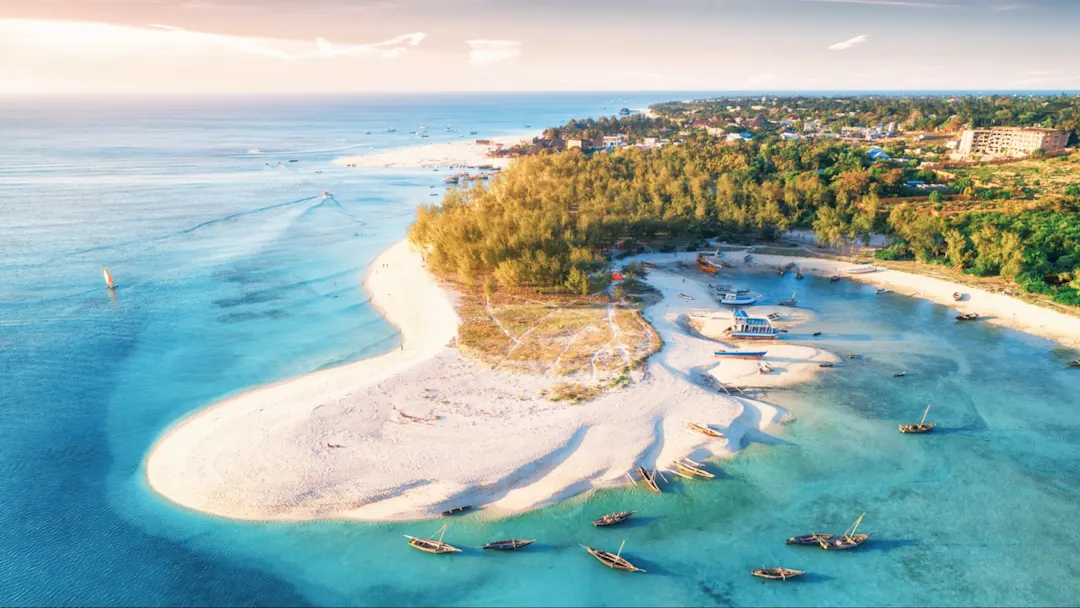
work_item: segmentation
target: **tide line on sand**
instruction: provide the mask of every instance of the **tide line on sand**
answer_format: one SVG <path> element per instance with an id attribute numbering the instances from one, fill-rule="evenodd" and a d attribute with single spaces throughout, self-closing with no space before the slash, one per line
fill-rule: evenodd
<path id="1" fill-rule="evenodd" d="M 779 386 L 807 380 L 833 355 L 806 346 L 775 344 L 767 348 L 785 361 L 783 373 L 760 375 L 756 367 L 730 363 L 701 374 L 718 342 L 681 326 L 708 299 L 707 286 L 666 271 L 652 271 L 649 279 L 666 297 L 644 313 L 663 339 L 666 346 L 649 360 L 648 373 L 637 372 L 631 385 L 578 406 L 551 401 L 541 395 L 563 379 L 495 370 L 467 358 L 446 344 L 455 336 L 458 322 L 451 298 L 425 270 L 420 256 L 403 240 L 374 260 L 365 283 L 374 303 L 403 332 L 403 348 L 381 356 L 260 388 L 220 402 L 177 423 L 155 443 L 145 465 L 149 484 L 159 494 L 185 507 L 229 518 L 259 520 L 302 520 L 328 518 L 395 520 L 428 517 L 462 504 L 480 505 L 495 513 L 525 511 L 599 487 L 624 484 L 626 472 L 642 462 L 650 467 L 692 454 L 695 458 L 729 454 L 741 447 L 748 432 L 759 432 L 784 418 L 785 410 L 751 399 L 720 394 L 706 375 L 729 384 L 752 378 L 755 386 Z M 724 433 L 718 441 L 685 431 L 686 421 L 703 421 Z M 675 298 L 676 289 L 698 297 L 695 303 Z"/>

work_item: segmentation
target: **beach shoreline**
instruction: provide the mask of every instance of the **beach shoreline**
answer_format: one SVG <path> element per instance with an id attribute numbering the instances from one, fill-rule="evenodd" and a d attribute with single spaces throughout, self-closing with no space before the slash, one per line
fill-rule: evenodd
<path id="1" fill-rule="evenodd" d="M 713 361 L 710 350 L 724 344 L 723 323 L 731 315 L 715 304 L 706 277 L 691 269 L 694 254 L 648 254 L 627 259 L 658 263 L 647 280 L 665 296 L 642 313 L 665 342 L 625 388 L 610 391 L 584 404 L 571 406 L 542 397 L 560 378 L 522 375 L 492 368 L 465 357 L 450 344 L 459 324 L 451 296 L 424 268 L 420 255 L 402 240 L 375 259 L 363 283 L 376 307 L 403 333 L 403 345 L 398 351 L 259 388 L 216 403 L 177 422 L 156 441 L 145 461 L 148 484 L 163 497 L 193 510 L 234 519 L 299 521 L 333 518 L 380 521 L 424 519 L 463 505 L 478 506 L 491 517 L 523 512 L 597 489 L 627 484 L 626 474 L 637 467 L 658 468 L 684 457 L 703 460 L 730 456 L 789 416 L 782 408 L 751 398 L 722 394 L 720 386 L 772 389 L 806 383 L 823 371 L 819 364 L 839 361 L 837 355 L 802 344 L 779 341 L 766 345 L 775 373 L 759 374 L 756 361 Z M 859 266 L 832 260 L 800 259 L 803 271 L 827 276 L 836 273 L 930 300 L 943 300 L 961 288 L 938 279 L 885 270 L 853 275 L 843 271 Z M 1018 316 L 1049 312 L 1018 300 L 968 289 L 966 307 L 988 309 L 994 298 L 1006 298 Z M 799 310 L 764 305 L 755 306 L 755 314 L 779 313 L 778 325 L 806 322 Z M 725 434 L 719 441 L 686 431 L 690 421 L 708 424 Z M 782 256 L 755 255 L 750 265 L 775 266 L 791 260 Z M 1032 333 L 1038 330 L 1002 313 L 994 322 Z M 1058 332 L 1080 339 L 1080 318 Z"/>
<path id="2" fill-rule="evenodd" d="M 706 285 L 670 272 L 652 271 L 649 281 L 666 295 L 663 301 L 646 309 L 644 316 L 662 336 L 666 346 L 641 370 L 634 371 L 631 385 L 574 407 L 542 396 L 564 378 L 524 375 L 490 368 L 465 357 L 449 343 L 459 323 L 450 297 L 425 270 L 419 255 L 403 240 L 374 260 L 365 283 L 374 303 L 404 334 L 402 350 L 259 388 L 216 403 L 179 421 L 157 440 L 146 460 L 147 482 L 158 494 L 187 508 L 228 518 L 248 520 L 303 520 L 335 518 L 382 521 L 426 518 L 462 504 L 481 505 L 492 516 L 526 511 L 599 488 L 626 484 L 626 474 L 640 464 L 654 469 L 686 456 L 699 460 L 730 455 L 786 417 L 784 409 L 755 399 L 722 395 L 714 383 L 738 384 L 753 376 L 756 387 L 774 388 L 811 380 L 831 354 L 798 344 L 771 344 L 768 350 L 785 364 L 776 374 L 758 375 L 756 364 L 712 361 L 711 351 L 723 342 L 682 329 L 687 316 L 716 314 Z M 687 431 L 689 421 L 711 424 L 726 436 L 718 441 Z M 674 297 L 676 289 L 695 295 L 694 303 Z"/>
<path id="3" fill-rule="evenodd" d="M 489 157 L 488 153 L 497 149 L 501 146 L 511 146 L 523 141 L 530 141 L 541 132 L 531 132 L 482 139 L 472 138 L 447 142 L 420 144 L 364 155 L 355 155 L 338 158 L 332 162 L 336 165 L 355 167 L 382 168 L 429 168 L 474 167 L 486 165 L 501 169 L 507 167 L 512 159 L 507 157 Z M 491 143 L 481 144 L 476 141 L 485 141 Z"/>

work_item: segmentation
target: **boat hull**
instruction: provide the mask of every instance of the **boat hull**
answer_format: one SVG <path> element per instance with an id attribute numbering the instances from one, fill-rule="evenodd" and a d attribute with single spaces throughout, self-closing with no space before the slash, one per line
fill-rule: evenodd
<path id="1" fill-rule="evenodd" d="M 767 351 L 749 352 L 739 352 L 717 351 L 713 353 L 716 358 L 725 359 L 752 360 L 761 360 L 767 353 Z"/>

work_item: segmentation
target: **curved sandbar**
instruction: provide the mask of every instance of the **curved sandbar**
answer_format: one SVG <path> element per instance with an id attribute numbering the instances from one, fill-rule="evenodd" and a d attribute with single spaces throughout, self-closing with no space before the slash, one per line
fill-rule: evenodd
<path id="1" fill-rule="evenodd" d="M 381 520 L 427 517 L 468 503 L 506 512 L 527 510 L 599 487 L 626 483 L 626 472 L 636 465 L 665 467 L 673 460 L 690 454 L 697 459 L 739 450 L 747 436 L 781 420 L 784 410 L 761 402 L 718 394 L 709 377 L 730 383 L 739 381 L 748 371 L 728 361 L 718 365 L 711 356 L 719 343 L 681 328 L 680 318 L 717 311 L 704 284 L 661 270 L 651 272 L 648 280 L 666 296 L 644 313 L 666 342 L 663 350 L 652 357 L 644 372 L 635 372 L 631 385 L 578 406 L 549 401 L 540 394 L 564 379 L 516 374 L 493 369 L 464 357 L 446 343 L 455 335 L 457 320 L 449 297 L 424 269 L 419 255 L 402 241 L 376 259 L 365 284 L 373 300 L 402 331 L 405 349 L 258 389 L 224 401 L 182 420 L 157 441 L 146 461 L 149 484 L 167 499 L 196 510 L 236 519 L 283 520 L 338 518 Z M 755 386 L 783 385 L 812 376 L 826 353 L 798 345 L 769 344 L 770 355 L 784 355 L 783 370 L 755 378 Z M 726 438 L 714 441 L 684 429 L 687 421 L 706 423 L 725 433 Z M 696 298 L 688 302 L 674 296 L 676 289 Z"/>
<path id="2" fill-rule="evenodd" d="M 488 153 L 502 146 L 512 146 L 523 140 L 530 141 L 537 134 L 525 134 L 487 138 L 488 144 L 477 144 L 475 137 L 458 141 L 415 145 L 403 148 L 369 154 L 344 157 L 335 160 L 334 164 L 347 166 L 389 168 L 429 168 L 488 165 L 499 168 L 506 168 L 512 159 L 508 157 L 489 158 Z"/>

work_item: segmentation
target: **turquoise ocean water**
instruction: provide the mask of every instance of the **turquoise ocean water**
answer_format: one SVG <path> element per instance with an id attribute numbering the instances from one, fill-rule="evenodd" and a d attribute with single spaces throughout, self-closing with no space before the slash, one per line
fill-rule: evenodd
<path id="1" fill-rule="evenodd" d="M 392 349 L 400 336 L 372 310 L 358 283 L 368 261 L 402 236 L 417 204 L 434 200 L 444 174 L 427 170 L 350 169 L 329 164 L 337 156 L 422 143 L 520 132 L 685 95 L 578 94 L 359 98 L 326 100 L 100 101 L 83 104 L 6 104 L 0 124 L 0 414 L 0 605 L 552 605 L 751 605 L 1070 604 L 1080 594 L 1080 376 L 1063 364 L 1077 355 L 1041 339 L 983 324 L 955 324 L 948 308 L 850 283 L 747 274 L 738 281 L 779 300 L 794 289 L 818 317 L 788 337 L 865 355 L 803 387 L 770 396 L 796 417 L 718 468 L 725 472 L 716 482 L 674 482 L 662 497 L 631 488 L 606 491 L 517 517 L 490 522 L 478 514 L 450 520 L 447 540 L 467 548 L 507 535 L 539 539 L 529 550 L 503 556 L 472 550 L 445 559 L 407 549 L 400 534 L 429 534 L 439 523 L 365 524 L 338 521 L 297 524 L 242 523 L 207 517 L 178 508 L 147 490 L 141 463 L 154 438 L 183 415 L 237 391 Z M 872 540 L 860 551 L 835 554 L 784 546 L 784 537 L 813 530 L 842 530 L 863 511 Z M 640 576 L 608 571 L 581 550 L 578 542 L 615 550 L 625 538 L 627 555 L 650 571 Z M 798 583 L 768 584 L 747 575 L 763 563 L 806 569 L 813 574 Z M 940 432 L 920 437 L 898 436 L 896 423 L 916 420 L 928 401 Z M 637 521 L 622 529 L 596 530 L 588 522 L 604 512 L 640 508 Z M 112 296 L 102 286 L 101 269 L 107 265 L 120 286 Z M 426 141 L 407 135 L 421 124 L 431 127 Z"/>

